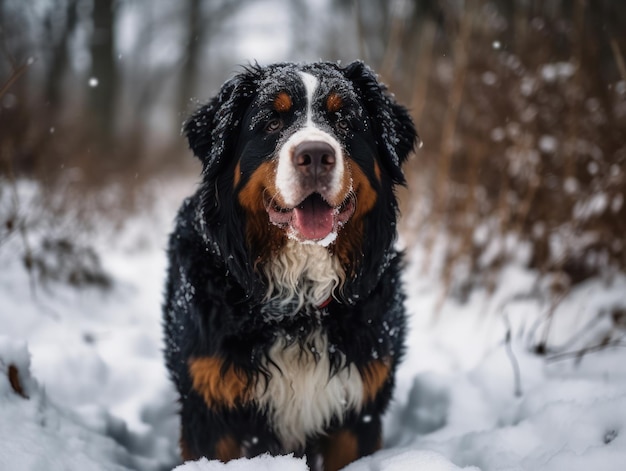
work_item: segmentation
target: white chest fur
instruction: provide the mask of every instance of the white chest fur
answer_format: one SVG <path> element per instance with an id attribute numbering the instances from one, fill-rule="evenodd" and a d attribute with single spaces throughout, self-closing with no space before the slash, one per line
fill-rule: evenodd
<path id="1" fill-rule="evenodd" d="M 303 244 L 289 239 L 282 251 L 262 267 L 268 283 L 267 301 L 275 300 L 282 308 L 265 314 L 273 320 L 277 320 L 286 315 L 291 315 L 306 306 L 319 306 L 330 298 L 336 288 L 342 284 L 345 278 L 345 273 L 339 260 L 330 254 L 327 248 L 313 244 Z M 291 305 L 291 311 L 286 307 Z"/>
<path id="2" fill-rule="evenodd" d="M 310 337 L 306 343 L 308 347 L 303 350 L 298 343 L 288 345 L 284 339 L 279 339 L 271 349 L 265 366 L 271 374 L 271 378 L 267 384 L 262 379 L 257 386 L 257 403 L 266 409 L 273 428 L 286 450 L 293 450 L 304 445 L 307 437 L 316 433 L 321 433 L 333 418 L 341 418 L 346 411 L 360 409 L 364 396 L 362 379 L 355 365 L 345 365 L 331 378 L 327 336 L 316 333 Z"/>

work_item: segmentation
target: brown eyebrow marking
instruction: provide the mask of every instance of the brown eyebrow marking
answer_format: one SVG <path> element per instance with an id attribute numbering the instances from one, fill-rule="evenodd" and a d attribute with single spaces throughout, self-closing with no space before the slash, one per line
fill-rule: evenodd
<path id="1" fill-rule="evenodd" d="M 285 92 L 283 91 L 278 94 L 274 100 L 273 105 L 275 110 L 279 112 L 286 112 L 290 110 L 293 104 L 290 96 Z"/>
<path id="2" fill-rule="evenodd" d="M 343 103 L 341 96 L 336 93 L 333 92 L 328 95 L 326 102 L 326 107 L 329 112 L 336 112 L 342 107 Z"/>

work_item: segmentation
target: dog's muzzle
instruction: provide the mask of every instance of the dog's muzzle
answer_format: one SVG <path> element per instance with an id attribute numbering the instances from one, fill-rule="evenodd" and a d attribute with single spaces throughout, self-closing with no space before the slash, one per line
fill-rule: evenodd
<path id="1" fill-rule="evenodd" d="M 280 195 L 265 200 L 265 206 L 271 222 L 279 226 L 289 229 L 289 235 L 303 241 L 319 241 L 338 231 L 350 218 L 354 212 L 356 203 L 350 187 L 344 183 L 345 164 L 335 147 L 325 140 L 310 139 L 297 142 L 291 148 L 289 162 L 281 161 L 282 171 L 277 185 Z"/>

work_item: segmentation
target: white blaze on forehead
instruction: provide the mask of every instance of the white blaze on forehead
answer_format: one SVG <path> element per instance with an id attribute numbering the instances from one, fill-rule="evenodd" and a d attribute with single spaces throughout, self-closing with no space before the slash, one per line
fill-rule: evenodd
<path id="1" fill-rule="evenodd" d="M 319 83 L 318 79 L 314 76 L 308 73 L 304 72 L 299 72 L 306 90 L 307 100 L 307 122 L 306 120 L 307 126 L 313 126 L 312 117 L 312 108 L 313 98 L 314 94 L 318 87 Z"/>
<path id="2" fill-rule="evenodd" d="M 303 127 L 296 132 L 280 147 L 276 177 L 276 185 L 286 205 L 295 206 L 302 202 L 303 198 L 307 196 L 301 194 L 301 188 L 298 184 L 298 174 L 293 162 L 293 153 L 299 144 L 309 141 L 323 142 L 329 144 L 334 150 L 336 162 L 331 179 L 327 188 L 319 188 L 328 199 L 334 199 L 338 197 L 342 189 L 342 184 L 344 173 L 344 161 L 341 146 L 337 139 L 327 132 L 319 128 L 313 121 L 312 108 L 313 98 L 319 84 L 318 78 L 308 73 L 299 72 L 306 90 L 307 100 L 306 121 Z"/>

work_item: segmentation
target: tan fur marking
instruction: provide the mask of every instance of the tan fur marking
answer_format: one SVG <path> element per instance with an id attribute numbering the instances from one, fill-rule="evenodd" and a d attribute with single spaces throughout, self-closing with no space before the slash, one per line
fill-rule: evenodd
<path id="1" fill-rule="evenodd" d="M 353 271 L 355 269 L 354 262 L 360 252 L 360 248 L 363 238 L 363 218 L 375 205 L 377 198 L 377 194 L 371 185 L 367 177 L 355 161 L 349 160 L 349 167 L 350 171 L 345 173 L 351 175 L 351 180 L 353 191 L 356 196 L 356 209 L 354 214 L 342 230 L 335 244 L 335 248 L 334 252 L 344 266 L 351 266 Z"/>
<path id="2" fill-rule="evenodd" d="M 343 102 L 341 97 L 336 93 L 333 92 L 328 95 L 326 102 L 326 107 L 329 112 L 335 112 L 339 110 L 343 106 Z"/>
<path id="3" fill-rule="evenodd" d="M 224 463 L 234 459 L 240 458 L 244 455 L 242 453 L 241 446 L 237 442 L 232 436 L 225 436 L 219 440 L 216 444 L 215 449 L 215 454 L 216 458 Z"/>
<path id="4" fill-rule="evenodd" d="M 285 92 L 283 91 L 278 94 L 273 103 L 274 109 L 279 112 L 286 112 L 290 110 L 292 106 L 292 101 L 290 96 Z"/>
<path id="5" fill-rule="evenodd" d="M 389 377 L 390 369 L 388 361 L 374 360 L 363 370 L 362 375 L 364 391 L 364 398 L 366 401 L 370 401 L 374 400 L 376 396 Z"/>
<path id="6" fill-rule="evenodd" d="M 362 217 L 374 207 L 377 199 L 377 194 L 371 185 L 366 175 L 356 163 L 351 162 L 351 170 L 353 186 L 354 191 L 357 196 L 356 210 L 353 218 L 359 219 Z"/>
<path id="7" fill-rule="evenodd" d="M 182 436 L 182 432 L 181 431 L 181 436 L 179 440 L 179 442 L 180 454 L 183 461 L 194 461 L 200 458 L 193 453 L 192 453 L 190 448 L 187 443 Z"/>
<path id="8" fill-rule="evenodd" d="M 234 188 L 235 188 L 239 185 L 241 178 L 241 171 L 240 162 L 237 162 L 237 164 L 234 171 L 234 179 L 233 177 Z"/>
<path id="9" fill-rule="evenodd" d="M 273 181 L 273 177 L 276 171 L 276 165 L 274 161 L 269 161 L 261 164 L 253 173 L 245 185 L 239 193 L 238 198 L 241 205 L 249 211 L 253 212 L 260 211 L 265 212 L 263 200 L 263 195 L 264 191 L 268 191 L 270 195 L 275 195 L 277 190 L 269 186 Z"/>
<path id="10" fill-rule="evenodd" d="M 222 406 L 233 408 L 237 405 L 246 402 L 250 400 L 251 392 L 247 381 L 242 374 L 236 371 L 234 367 L 230 367 L 222 373 L 223 363 L 221 359 L 213 357 L 202 357 L 189 360 L 189 371 L 193 381 L 193 388 L 202 395 L 208 407 L 212 408 Z"/>
<path id="11" fill-rule="evenodd" d="M 278 205 L 285 205 L 279 197 L 278 192 L 273 184 L 276 167 L 275 161 L 269 161 L 262 164 L 257 168 L 238 195 L 239 202 L 248 214 L 246 221 L 246 239 L 251 250 L 256 251 L 260 259 L 266 259 L 280 247 L 284 242 L 285 237 L 283 231 L 270 223 L 265 208 L 263 200 L 265 194 L 276 196 Z M 254 264 L 258 264 L 261 260 L 256 260 Z"/>
<path id="12" fill-rule="evenodd" d="M 374 165 L 374 170 L 376 177 L 379 182 L 381 182 L 381 170 L 379 165 L 378 162 L 375 162 Z"/>
<path id="13" fill-rule="evenodd" d="M 358 441 L 356 436 L 351 432 L 347 430 L 341 430 L 329 436 L 325 439 L 322 453 L 325 471 L 336 471 L 351 463 L 359 458 L 358 449 Z"/>

